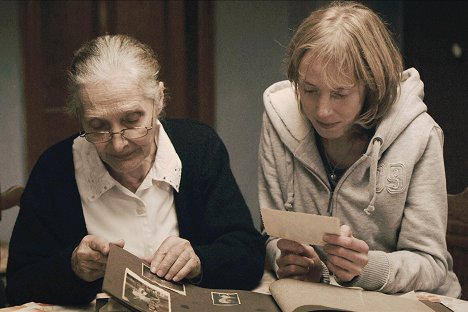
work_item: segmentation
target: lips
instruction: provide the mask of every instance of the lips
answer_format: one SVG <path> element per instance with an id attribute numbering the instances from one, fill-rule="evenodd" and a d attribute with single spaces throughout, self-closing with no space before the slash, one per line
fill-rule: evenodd
<path id="1" fill-rule="evenodd" d="M 317 122 L 317 123 L 321 128 L 326 129 L 330 129 L 334 127 L 339 124 L 339 122 L 329 123 L 325 123 L 318 121 Z"/>
<path id="2" fill-rule="evenodd" d="M 135 152 L 131 152 L 131 153 L 115 155 L 112 155 L 112 157 L 118 160 L 127 160 L 132 158 L 134 153 Z"/>

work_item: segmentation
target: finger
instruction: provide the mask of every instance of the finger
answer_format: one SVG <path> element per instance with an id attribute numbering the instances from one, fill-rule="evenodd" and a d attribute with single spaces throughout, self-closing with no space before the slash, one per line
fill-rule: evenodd
<path id="1" fill-rule="evenodd" d="M 327 236 L 326 243 L 327 243 L 324 247 L 324 249 L 329 248 L 329 246 L 334 246 L 332 245 L 343 247 L 343 248 L 353 250 L 360 253 L 367 253 L 369 250 L 368 244 L 363 241 L 352 237 L 340 236 L 332 235 L 328 237 Z"/>
<path id="2" fill-rule="evenodd" d="M 319 257 L 315 250 L 312 246 L 308 245 L 304 245 L 304 252 L 300 255 L 302 255 L 308 258 L 313 260 L 314 262 L 319 261 Z"/>
<path id="3" fill-rule="evenodd" d="M 285 257 L 280 257 L 277 259 L 278 269 L 277 273 L 279 277 L 284 277 L 292 275 L 296 275 L 307 274 L 310 268 L 310 267 L 314 265 L 314 260 L 303 256 L 299 256 L 291 254 Z"/>
<path id="4" fill-rule="evenodd" d="M 330 272 L 332 272 L 335 277 L 336 280 L 339 281 L 348 282 L 346 281 L 351 281 L 356 275 L 345 270 L 340 267 L 335 265 L 332 263 L 328 261 L 327 262 L 327 266 Z"/>
<path id="5" fill-rule="evenodd" d="M 89 236 L 89 237 L 86 241 L 86 242 L 91 249 L 95 251 L 99 252 L 103 254 L 107 254 L 109 250 L 109 242 L 106 240 L 100 237 L 96 236 Z"/>
<path id="6" fill-rule="evenodd" d="M 192 255 L 189 250 L 184 250 L 181 254 L 180 253 L 169 269 L 166 275 L 165 274 L 165 279 L 170 280 L 179 273 L 179 272 L 191 259 Z"/>
<path id="7" fill-rule="evenodd" d="M 295 241 L 290 240 L 286 239 L 280 239 L 277 243 L 278 248 L 283 252 L 289 253 L 302 254 L 304 251 L 304 245 L 301 244 Z"/>
<path id="8" fill-rule="evenodd" d="M 72 269 L 77 276 L 82 279 L 89 282 L 93 281 L 104 276 L 105 268 L 105 264 L 98 261 L 92 260 L 83 260 L 83 257 L 88 257 L 92 254 L 100 256 L 100 253 L 95 251 L 91 251 L 88 246 L 83 247 L 84 244 L 80 244 L 73 252 L 71 261 Z"/>
<path id="9" fill-rule="evenodd" d="M 324 245 L 323 250 L 330 256 L 334 256 L 339 257 L 345 259 L 362 267 L 367 266 L 368 258 L 368 249 L 363 246 L 362 250 L 358 251 L 350 249 L 335 245 Z"/>
<path id="10" fill-rule="evenodd" d="M 201 272 L 201 265 L 198 257 L 194 258 L 192 258 L 187 262 L 186 263 L 182 269 L 180 269 L 178 273 L 174 276 L 173 280 L 177 282 L 185 278 L 185 277 L 190 278 L 194 278 L 199 276 Z"/>
<path id="11" fill-rule="evenodd" d="M 290 278 L 295 280 L 304 281 L 306 279 L 306 275 L 292 275 L 287 278 Z"/>
<path id="12" fill-rule="evenodd" d="M 299 266 L 291 265 L 289 266 L 283 267 L 278 269 L 277 274 L 278 278 L 292 278 L 292 276 L 297 276 L 304 275 L 308 273 L 308 268 L 301 267 Z"/>
<path id="13" fill-rule="evenodd" d="M 96 251 L 90 248 L 86 244 L 80 244 L 76 249 L 76 257 L 78 262 L 88 261 L 92 262 L 105 263 L 107 258 L 102 255 L 101 252 Z"/>
<path id="14" fill-rule="evenodd" d="M 191 248 L 190 244 L 187 240 L 176 237 L 170 237 L 164 241 L 160 247 L 156 252 L 155 256 L 151 264 L 151 268 L 152 272 L 157 274 L 160 277 L 164 277 L 182 252 L 183 252 L 185 248 Z"/>
<path id="15" fill-rule="evenodd" d="M 339 237 L 353 237 L 352 234 L 351 228 L 350 227 L 346 225 L 342 225 L 340 228 L 340 235 L 332 234 L 324 234 L 323 239 L 325 242 L 330 243 L 334 240 L 335 240 Z"/>
<path id="16" fill-rule="evenodd" d="M 162 261 L 163 261 L 172 245 L 172 240 L 170 240 L 170 236 L 169 238 L 166 238 L 155 253 L 151 261 L 151 272 L 156 274 L 156 272 L 159 268 Z M 161 274 L 162 275 L 158 274 L 158 276 L 162 277 L 167 273 L 165 272 L 160 272 Z"/>
<path id="17" fill-rule="evenodd" d="M 336 267 L 353 275 L 354 276 L 361 275 L 362 273 L 363 266 L 359 264 L 350 261 L 344 258 L 335 256 L 333 255 L 329 255 L 327 259 L 328 263 L 330 263 Z"/>
<path id="18" fill-rule="evenodd" d="M 105 270 L 106 265 L 104 263 L 93 261 L 85 261 L 81 263 L 80 266 L 82 270 L 88 272 L 97 271 L 101 271 Z"/>
<path id="19" fill-rule="evenodd" d="M 301 265 L 303 266 L 295 265 L 286 265 L 288 266 L 279 267 L 277 274 L 279 278 L 290 278 L 293 276 L 297 276 L 306 275 L 308 274 L 310 269 L 310 265 Z"/>
<path id="20" fill-rule="evenodd" d="M 301 256 L 294 254 L 289 254 L 287 255 L 278 257 L 276 261 L 276 262 L 280 268 L 281 267 L 292 265 L 307 267 L 309 263 L 309 258 L 302 256 Z"/>

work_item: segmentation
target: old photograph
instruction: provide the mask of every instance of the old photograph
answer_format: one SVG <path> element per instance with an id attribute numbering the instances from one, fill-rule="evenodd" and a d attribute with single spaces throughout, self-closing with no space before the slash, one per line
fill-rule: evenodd
<path id="1" fill-rule="evenodd" d="M 170 312 L 171 310 L 170 294 L 166 291 L 149 283 L 127 268 L 125 271 L 125 275 L 123 288 L 122 299 L 126 301 L 131 306 L 141 311 L 160 312 Z"/>

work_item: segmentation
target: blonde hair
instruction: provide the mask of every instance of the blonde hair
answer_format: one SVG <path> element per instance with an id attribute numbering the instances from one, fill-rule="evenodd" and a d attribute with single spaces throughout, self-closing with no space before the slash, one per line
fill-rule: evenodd
<path id="1" fill-rule="evenodd" d="M 80 120 L 83 113 L 82 105 L 79 93 L 82 86 L 89 83 L 95 83 L 112 80 L 115 76 L 116 71 L 124 74 L 126 79 L 130 82 L 134 82 L 140 89 L 143 96 L 153 100 L 155 107 L 155 116 L 159 116 L 164 106 L 164 84 L 158 80 L 160 66 L 154 52 L 150 47 L 127 35 L 105 35 L 96 38 L 86 43 L 76 51 L 68 74 L 68 88 L 69 96 L 66 109 L 69 115 Z"/>
<path id="2" fill-rule="evenodd" d="M 311 56 L 309 61 L 321 63 L 322 69 L 322 79 L 329 85 L 340 83 L 351 85 L 358 83 L 363 83 L 367 92 L 366 100 L 362 111 L 355 121 L 355 126 L 370 129 L 376 126 L 379 122 L 388 112 L 391 106 L 397 99 L 403 64 L 402 58 L 389 30 L 381 18 L 374 12 L 362 4 L 348 1 L 344 2 L 333 2 L 329 6 L 315 11 L 302 22 L 294 34 L 289 44 L 285 63 L 288 78 L 296 88 L 296 92 L 298 96 L 299 68 L 300 64 L 306 53 Z"/>

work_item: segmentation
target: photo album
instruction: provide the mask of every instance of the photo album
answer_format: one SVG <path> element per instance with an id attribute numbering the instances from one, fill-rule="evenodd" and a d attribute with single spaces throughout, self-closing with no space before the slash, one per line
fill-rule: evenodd
<path id="1" fill-rule="evenodd" d="M 103 291 L 128 310 L 157 312 L 198 311 L 208 312 L 215 311 L 261 311 L 270 312 L 281 311 L 270 295 L 243 290 L 209 289 L 186 283 L 177 283 L 165 280 L 152 273 L 148 265 L 138 257 L 119 247 L 111 244 L 103 285 Z M 108 309 L 104 306 L 98 311 L 126 311 L 115 307 Z"/>

